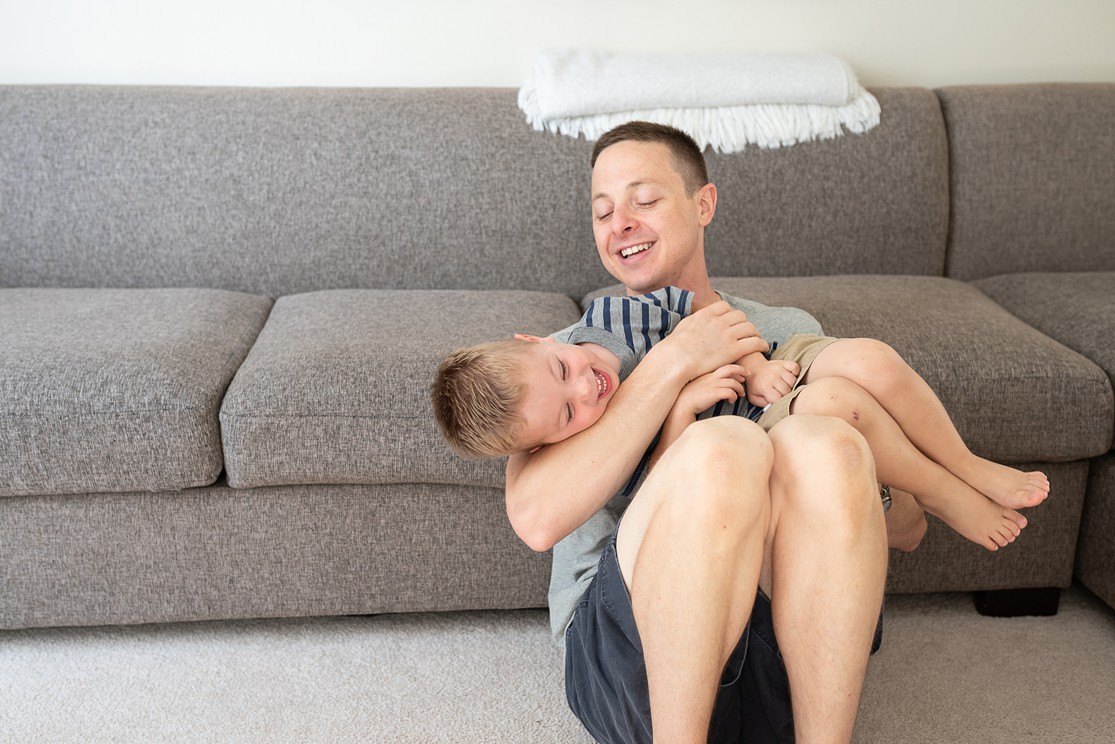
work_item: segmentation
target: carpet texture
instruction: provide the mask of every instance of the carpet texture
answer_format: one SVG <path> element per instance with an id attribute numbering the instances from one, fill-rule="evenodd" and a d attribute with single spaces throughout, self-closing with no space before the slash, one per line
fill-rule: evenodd
<path id="1" fill-rule="evenodd" d="M 550 643 L 545 612 L 522 611 L 378 616 L 15 631 L 0 631 L 0 742 L 110 742 L 591 742 L 565 707 L 559 651 Z M 873 742 L 1086 743 L 1115 741 L 1115 613 L 1082 589 L 1066 591 L 1057 617 L 997 619 L 978 616 L 967 594 L 905 595 L 889 597 L 884 646 L 871 663 L 855 738 L 857 744 Z"/>

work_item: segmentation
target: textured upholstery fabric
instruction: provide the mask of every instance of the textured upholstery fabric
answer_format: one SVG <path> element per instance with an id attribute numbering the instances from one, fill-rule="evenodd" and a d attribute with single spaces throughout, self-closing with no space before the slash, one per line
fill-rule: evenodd
<path id="1" fill-rule="evenodd" d="M 1115 608 L 1115 453 L 1110 453 L 1092 461 L 1076 555 L 1075 574 L 1084 584 L 1111 606 Z"/>
<path id="2" fill-rule="evenodd" d="M 0 175 L 0 201 L 0 286 L 214 287 L 275 296 L 334 288 L 539 290 L 579 296 L 610 281 L 594 256 L 588 191 L 590 142 L 532 131 L 515 103 L 515 89 L 279 89 L 0 86 Z M 740 247 L 740 253 L 722 251 L 713 269 L 735 274 L 941 273 L 947 216 L 947 156 L 940 110 L 933 92 L 923 89 L 886 89 L 875 92 L 882 108 L 881 125 L 866 134 L 779 150 L 710 156 L 711 175 L 724 194 L 710 241 Z"/>
<path id="3" fill-rule="evenodd" d="M 1025 510 L 1029 523 L 1016 542 L 1006 549 L 991 552 L 965 539 L 936 518 L 929 517 L 929 530 L 921 545 L 912 553 L 890 552 L 887 591 L 898 593 L 936 591 L 961 591 L 1021 588 L 1066 587 L 1071 584 L 1073 573 L 1073 552 L 1064 548 L 1074 542 L 1080 522 L 1088 471 L 1088 461 L 1067 463 L 1017 463 L 1018 467 L 1027 470 L 1043 470 L 1050 479 L 1051 495 L 1042 505 Z"/>
<path id="4" fill-rule="evenodd" d="M 1115 151 L 1115 86 L 1102 84 L 1050 84 L 1039 85 L 955 87 L 938 90 L 947 128 L 951 163 L 952 222 L 946 275 L 967 280 L 1014 272 L 1115 270 L 1115 168 L 1111 168 L 1111 153 Z"/>
<path id="5" fill-rule="evenodd" d="M 216 290 L 4 289 L 0 291 L 0 477 L 0 495 L 70 493 L 92 490 L 119 491 L 188 488 L 212 483 L 221 471 L 222 459 L 217 415 L 222 395 L 266 319 L 272 302 L 267 298 Z"/>
<path id="6" fill-rule="evenodd" d="M 503 461 L 471 462 L 452 453 L 437 430 L 430 407 L 429 390 L 436 368 L 447 353 L 458 346 L 506 338 L 519 331 L 544 335 L 573 323 L 581 316 L 575 303 L 563 295 L 527 292 L 336 290 L 281 297 L 259 338 L 230 387 L 221 414 L 229 483 L 236 488 L 302 483 L 371 483 L 422 482 L 503 487 Z"/>
<path id="7" fill-rule="evenodd" d="M 533 553 L 517 539 L 507 523 L 501 490 L 408 484 L 381 486 L 301 486 L 239 490 L 220 485 L 174 493 L 83 494 L 72 496 L 13 497 L 0 502 L 0 566 L 7 568 L 0 598 L 0 628 L 169 622 L 188 620 L 538 607 L 545 606 L 550 556 Z"/>
<path id="8" fill-rule="evenodd" d="M 1104 370 L 1115 389 L 1115 271 L 1103 272 L 1028 273 L 994 276 L 973 283 L 1003 307 L 1033 327 L 1098 364 Z M 1102 408 L 1105 401 L 1096 400 L 1097 407 Z"/>
<path id="9" fill-rule="evenodd" d="M 834 274 L 943 274 L 948 218 L 948 149 L 938 102 L 930 90 L 892 89 L 873 90 L 882 108 L 880 125 L 867 133 L 772 150 L 752 149 L 732 155 L 706 153 L 710 178 L 718 190 L 717 212 L 705 236 L 710 274 L 725 276 L 788 276 Z"/>
<path id="10" fill-rule="evenodd" d="M 796 306 L 805 309 L 820 321 L 826 334 L 844 337 L 866 336 L 888 342 L 935 389 L 966 442 L 977 453 L 1000 462 L 1063 461 L 1085 458 L 1107 451 L 1114 408 L 1107 378 L 1095 364 L 1016 319 L 967 283 L 936 277 L 843 276 L 784 278 L 713 278 L 713 286 L 719 290 L 770 305 Z"/>

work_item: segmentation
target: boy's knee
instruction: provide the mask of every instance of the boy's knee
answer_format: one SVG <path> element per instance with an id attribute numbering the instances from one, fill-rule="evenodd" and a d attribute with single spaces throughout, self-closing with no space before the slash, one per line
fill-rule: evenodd
<path id="1" fill-rule="evenodd" d="M 881 388 L 899 380 L 900 376 L 911 371 L 904 359 L 890 346 L 884 342 L 874 339 L 863 338 L 854 340 L 855 346 L 854 357 L 858 363 L 858 375 L 864 379 L 870 379 L 873 385 Z"/>

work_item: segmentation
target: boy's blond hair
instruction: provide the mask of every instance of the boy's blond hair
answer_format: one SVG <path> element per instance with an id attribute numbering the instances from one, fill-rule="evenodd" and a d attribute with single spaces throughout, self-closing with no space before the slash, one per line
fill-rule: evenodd
<path id="1" fill-rule="evenodd" d="M 527 448 L 516 441 L 525 421 L 520 412 L 526 391 L 526 373 L 521 358 L 529 342 L 517 338 L 456 349 L 439 366 L 431 391 L 431 400 L 438 425 L 444 437 L 453 449 L 466 457 L 477 458 L 501 457 Z"/>

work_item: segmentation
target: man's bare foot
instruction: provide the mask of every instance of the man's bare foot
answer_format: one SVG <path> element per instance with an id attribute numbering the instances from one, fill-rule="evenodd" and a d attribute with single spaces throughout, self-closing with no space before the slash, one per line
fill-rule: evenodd
<path id="1" fill-rule="evenodd" d="M 969 472 L 959 476 L 971 486 L 998 504 L 1009 509 L 1017 509 L 1038 506 L 1049 494 L 1050 486 L 1047 476 L 1040 471 L 1024 472 L 980 458 L 974 457 L 975 462 Z"/>
<path id="2" fill-rule="evenodd" d="M 927 524 L 924 510 L 911 494 L 896 488 L 891 488 L 892 506 L 886 514 L 886 523 L 888 539 L 888 547 L 905 552 L 912 552 L 919 546 L 927 531 Z"/>
<path id="3" fill-rule="evenodd" d="M 939 518 L 964 537 L 990 550 L 995 551 L 1012 543 L 1028 523 L 1025 517 L 1013 509 L 1002 506 L 973 490 L 966 489 L 943 496 L 939 495 L 931 499 L 919 498 L 920 502 L 928 512 Z"/>

